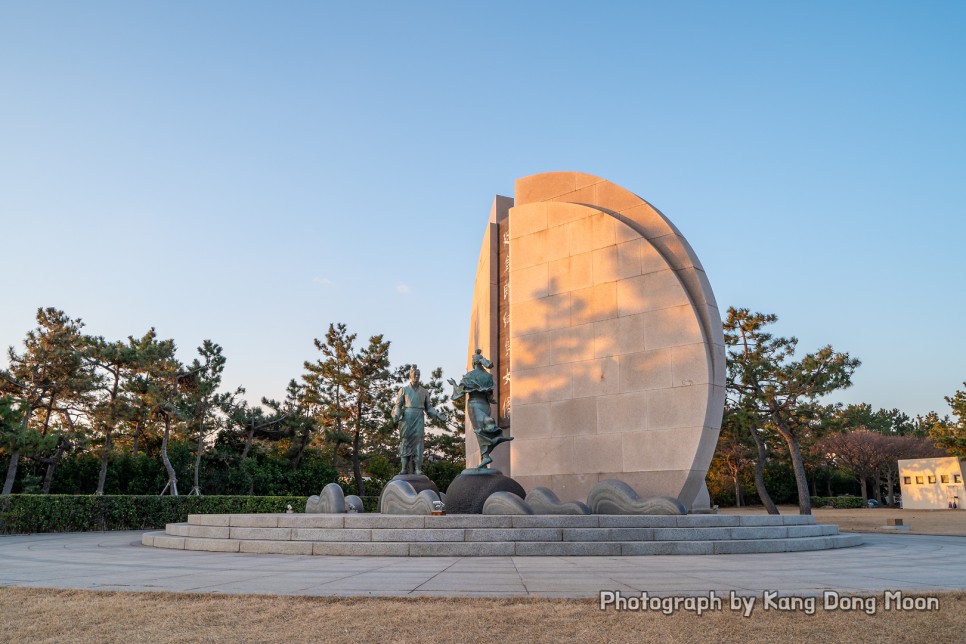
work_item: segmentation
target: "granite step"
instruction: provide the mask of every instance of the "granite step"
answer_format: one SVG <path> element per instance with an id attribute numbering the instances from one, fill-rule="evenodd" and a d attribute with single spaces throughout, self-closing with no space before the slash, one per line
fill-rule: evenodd
<path id="1" fill-rule="evenodd" d="M 165 532 L 145 533 L 141 542 L 153 547 L 218 552 L 363 556 L 595 556 L 762 553 L 828 549 L 861 545 L 860 535 L 839 535 L 837 525 L 817 524 L 813 516 L 789 515 L 706 515 L 668 516 L 610 515 L 473 515 L 417 516 L 369 514 L 228 514 L 220 515 L 189 515 L 187 523 L 167 524 Z"/>
<path id="2" fill-rule="evenodd" d="M 779 553 L 852 547 L 863 544 L 861 534 L 835 534 L 784 538 L 632 541 L 623 540 L 607 541 L 350 541 L 308 541 L 190 537 L 173 535 L 162 532 L 144 533 L 142 540 L 144 545 L 162 548 L 216 552 L 260 553 L 310 555 L 369 556 L 595 556 L 729 554 Z"/>
<path id="3" fill-rule="evenodd" d="M 535 527 L 576 528 L 692 528 L 796 526 L 815 525 L 815 517 L 810 515 L 695 515 L 673 516 L 611 515 L 465 515 L 426 516 L 387 515 L 375 514 L 253 514 L 189 515 L 187 524 L 214 527 L 289 528 L 341 528 L 364 529 L 399 528 L 520 528 Z"/>
<path id="4" fill-rule="evenodd" d="M 413 542 L 443 542 L 556 541 L 579 542 L 612 541 L 681 541 L 774 539 L 828 536 L 838 533 L 835 525 L 817 524 L 794 526 L 714 527 L 668 528 L 616 527 L 580 528 L 563 527 L 400 528 L 389 527 L 371 528 L 314 528 L 304 527 L 282 528 L 211 526 L 182 523 L 166 525 L 165 533 L 172 536 L 199 538 L 249 540 L 340 542 L 406 541 Z"/>

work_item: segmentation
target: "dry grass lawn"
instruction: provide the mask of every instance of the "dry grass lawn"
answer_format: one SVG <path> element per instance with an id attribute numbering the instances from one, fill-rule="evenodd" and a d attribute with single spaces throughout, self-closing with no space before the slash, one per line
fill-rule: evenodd
<path id="1" fill-rule="evenodd" d="M 839 525 L 840 530 L 854 532 L 881 532 L 896 533 L 896 530 L 884 530 L 880 528 L 886 525 L 889 518 L 901 518 L 905 526 L 910 526 L 910 531 L 899 531 L 904 534 L 918 534 L 966 536 L 966 510 L 913 510 L 893 508 L 827 509 L 813 508 L 817 523 L 830 523 Z M 721 514 L 765 514 L 764 509 L 760 506 L 721 509 Z M 781 514 L 798 514 L 797 506 L 779 506 Z"/>
<path id="2" fill-rule="evenodd" d="M 427 598 L 322 598 L 309 597 L 78 591 L 0 587 L 0 642 L 306 642 L 462 642 L 466 641 L 545 642 L 698 641 L 733 642 L 814 641 L 833 642 L 877 641 L 890 642 L 961 641 L 966 628 L 966 593 L 941 593 L 938 612 L 882 611 L 883 597 L 878 595 L 878 613 L 822 611 L 820 599 L 817 613 L 762 611 L 760 596 L 754 614 L 747 619 L 727 607 L 698 616 L 684 611 L 668 616 L 657 613 L 600 611 L 595 600 Z M 837 523 L 844 531 L 879 531 L 889 517 L 902 518 L 912 533 L 966 536 L 966 512 L 881 509 L 813 510 L 819 523 Z M 762 513 L 761 508 L 730 508 L 721 513 Z M 798 508 L 782 506 L 781 513 L 795 514 Z"/>
<path id="3" fill-rule="evenodd" d="M 284 642 L 289 641 L 372 642 L 591 642 L 664 641 L 760 642 L 813 640 L 827 642 L 882 641 L 909 642 L 936 641 L 961 641 L 966 627 L 966 593 L 940 593 L 940 610 L 932 612 L 879 612 L 872 616 L 859 612 L 819 612 L 811 617 L 800 612 L 755 611 L 749 619 L 727 609 L 702 615 L 599 611 L 595 600 L 425 598 L 331 598 L 107 592 L 0 587 L 0 640 L 7 642 Z"/>

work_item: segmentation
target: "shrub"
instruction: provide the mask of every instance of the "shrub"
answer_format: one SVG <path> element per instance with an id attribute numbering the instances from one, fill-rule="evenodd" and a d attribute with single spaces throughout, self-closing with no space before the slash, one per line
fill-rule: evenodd
<path id="1" fill-rule="evenodd" d="M 264 449 L 256 443 L 245 460 L 219 440 L 203 456 L 200 474 L 200 487 L 206 495 L 235 495 L 296 496 L 316 494 L 328 483 L 336 480 L 338 472 L 317 450 L 307 450 L 296 469 L 284 453 Z M 108 495 L 144 495 L 159 494 L 167 482 L 167 475 L 159 455 L 141 452 L 135 457 L 128 451 L 118 449 L 113 452 L 109 460 L 104 493 Z M 65 454 L 53 480 L 50 492 L 54 494 L 92 494 L 96 490 L 100 466 L 99 457 L 92 453 Z M 171 440 L 168 450 L 182 493 L 190 491 L 194 477 L 195 445 L 190 442 Z M 38 494 L 47 468 L 46 464 L 34 459 L 21 459 L 14 493 Z M 0 472 L 5 472 L 8 459 L 0 455 Z"/>
<path id="2" fill-rule="evenodd" d="M 18 494 L 0 497 L 0 534 L 19 534 L 53 532 L 161 529 L 166 523 L 186 522 L 188 514 L 267 513 L 282 513 L 290 503 L 295 512 L 304 512 L 307 496 L 132 496 L 44 495 Z"/>
<path id="3" fill-rule="evenodd" d="M 424 463 L 423 471 L 431 480 L 435 482 L 441 492 L 445 492 L 454 479 L 462 473 L 466 467 L 464 463 L 454 463 L 442 460 L 428 461 Z"/>
<path id="4" fill-rule="evenodd" d="M 850 496 L 824 497 L 826 496 L 811 496 L 811 503 L 813 507 L 818 507 L 831 506 L 837 509 L 844 509 L 863 508 L 866 504 L 862 497 Z"/>

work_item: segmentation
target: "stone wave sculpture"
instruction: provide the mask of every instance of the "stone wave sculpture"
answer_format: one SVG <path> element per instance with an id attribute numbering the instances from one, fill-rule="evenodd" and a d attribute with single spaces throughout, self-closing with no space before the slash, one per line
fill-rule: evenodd
<path id="1" fill-rule="evenodd" d="M 531 515 L 535 514 L 534 510 L 520 497 L 512 492 L 502 491 L 498 491 L 490 495 L 486 500 L 484 504 L 482 513 L 485 515 Z"/>
<path id="2" fill-rule="evenodd" d="M 643 498 L 625 482 L 617 480 L 606 480 L 598 483 L 592 488 L 589 494 L 587 503 L 594 514 L 623 515 L 687 515 L 687 507 L 677 498 L 664 496 Z"/>
<path id="3" fill-rule="evenodd" d="M 336 483 L 328 483 L 318 495 L 314 495 L 309 498 L 306 504 L 305 513 L 346 513 L 346 500 L 342 488 Z"/>
<path id="4" fill-rule="evenodd" d="M 591 515 L 591 509 L 587 504 L 578 501 L 572 502 L 562 502 L 553 491 L 545 487 L 537 487 L 530 490 L 525 499 L 526 503 L 536 514 L 557 515 Z"/>
<path id="5" fill-rule="evenodd" d="M 379 511 L 383 514 L 408 515 L 431 515 L 434 509 L 434 504 L 442 501 L 436 492 L 427 489 L 417 493 L 410 483 L 400 480 L 392 480 L 385 487 L 380 498 Z"/>
<path id="6" fill-rule="evenodd" d="M 364 505 L 362 499 L 356 495 L 347 495 L 345 498 L 346 511 L 350 513 L 364 513 Z"/>

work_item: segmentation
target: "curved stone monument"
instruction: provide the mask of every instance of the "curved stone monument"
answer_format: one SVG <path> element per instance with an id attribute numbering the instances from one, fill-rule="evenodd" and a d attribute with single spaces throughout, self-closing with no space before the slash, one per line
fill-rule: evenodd
<path id="1" fill-rule="evenodd" d="M 562 500 L 583 500 L 598 481 L 621 479 L 644 496 L 673 496 L 694 512 L 708 504 L 704 481 L 716 444 L 724 404 L 725 354 L 720 318 L 710 284 L 689 243 L 665 216 L 640 197 L 603 179 L 573 171 L 533 175 L 516 181 L 516 198 L 497 197 L 484 235 L 473 298 L 468 356 L 479 348 L 495 363 L 496 401 L 493 417 L 514 442 L 493 452 L 494 465 L 529 489 L 540 486 L 553 490 Z M 467 464 L 475 463 L 479 453 L 474 441 L 467 440 Z"/>

